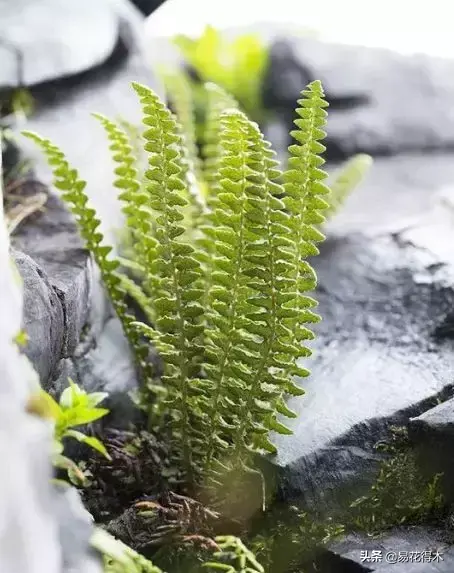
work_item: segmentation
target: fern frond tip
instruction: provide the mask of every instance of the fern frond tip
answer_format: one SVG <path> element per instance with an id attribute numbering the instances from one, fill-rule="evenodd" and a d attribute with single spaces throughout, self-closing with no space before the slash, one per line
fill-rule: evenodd
<path id="1" fill-rule="evenodd" d="M 43 142 L 45 139 L 37 133 L 33 131 L 25 130 L 24 130 L 20 132 L 23 136 L 31 140 L 38 142 Z"/>
<path id="2" fill-rule="evenodd" d="M 131 84 L 136 93 L 141 97 L 146 97 L 152 95 L 156 97 L 158 97 L 152 89 L 138 82 L 132 82 Z"/>

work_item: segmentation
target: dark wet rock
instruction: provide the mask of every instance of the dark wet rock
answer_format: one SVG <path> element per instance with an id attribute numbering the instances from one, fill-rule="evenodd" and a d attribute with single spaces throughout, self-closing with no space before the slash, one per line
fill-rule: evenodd
<path id="1" fill-rule="evenodd" d="M 444 531 L 433 528 L 414 527 L 412 528 L 396 528 L 377 538 L 371 538 L 365 535 L 351 534 L 341 541 L 333 542 L 325 553 L 319 558 L 317 571 L 321 573 L 366 573 L 370 572 L 385 573 L 451 573 L 454 569 L 454 548 L 450 543 Z"/>
<path id="2" fill-rule="evenodd" d="M 83 329 L 89 320 L 92 292 L 103 289 L 96 281 L 93 272 L 93 265 L 89 254 L 83 247 L 75 224 L 66 207 L 57 196 L 51 193 L 41 184 L 29 178 L 19 189 L 22 199 L 43 193 L 47 198 L 43 208 L 23 221 L 13 234 L 12 241 L 16 250 L 15 259 L 24 283 L 24 299 L 23 324 L 29 338 L 25 351 L 40 376 L 41 383 L 45 389 L 50 390 L 60 368 L 59 364 L 62 359 L 72 356 L 79 341 Z"/>
<path id="3" fill-rule="evenodd" d="M 21 128 L 33 130 L 50 139 L 63 149 L 69 161 L 80 171 L 80 175 L 87 181 L 87 191 L 103 222 L 103 230 L 107 233 L 109 241 L 115 241 L 115 236 L 111 231 L 121 226 L 122 218 L 116 192 L 112 187 L 113 166 L 105 134 L 98 121 L 91 116 L 93 112 L 102 113 L 113 119 L 122 118 L 132 123 L 140 123 L 141 112 L 137 97 L 130 85 L 133 80 L 143 83 L 160 93 L 160 87 L 149 67 L 143 43 L 143 19 L 138 11 L 126 0 L 109 0 L 109 4 L 119 21 L 119 43 L 113 54 L 103 66 L 92 70 L 77 78 L 53 83 L 31 90 L 35 99 L 36 111 Z M 40 152 L 32 142 L 20 138 L 21 144 L 35 162 L 38 178 L 46 182 L 50 180 L 49 170 Z"/>
<path id="4" fill-rule="evenodd" d="M 56 195 L 48 193 L 44 185 L 31 181 L 25 185 L 25 194 L 46 193 L 48 197 L 43 209 L 25 221 L 17 230 L 13 237 L 14 245 L 31 256 L 50 279 L 55 293 L 58 297 L 64 316 L 65 325 L 63 346 L 56 358 L 71 356 L 78 344 L 82 329 L 88 319 L 90 294 L 95 287 L 92 280 L 92 263 L 88 252 L 84 249 L 75 224 L 67 208 Z"/>
<path id="5" fill-rule="evenodd" d="M 56 292 L 53 288 L 46 273 L 28 256 L 20 252 L 14 252 L 13 257 L 24 284 L 24 294 L 23 327 L 29 338 L 26 350 L 26 354 L 31 361 L 41 380 L 46 382 L 54 376 L 57 363 L 62 353 L 64 338 L 64 321 L 63 310 Z"/>
<path id="6" fill-rule="evenodd" d="M 282 41 L 278 40 L 271 45 L 269 72 L 264 85 L 265 104 L 276 110 L 287 131 L 292 127 L 295 103 L 306 83 L 313 79 L 321 79 L 331 106 L 328 122 L 328 153 L 331 158 L 345 157 L 359 151 L 373 154 L 392 154 L 416 149 L 423 150 L 452 148 L 454 143 L 454 116 L 453 112 L 454 88 L 453 76 L 454 64 L 451 60 L 422 55 L 406 56 L 386 50 L 324 43 L 312 39 L 292 37 Z"/>
<path id="7" fill-rule="evenodd" d="M 82 73 L 105 62 L 112 54 L 117 43 L 119 26 L 118 18 L 109 0 L 41 0 L 37 2 L 33 0 L 17 0 L 13 2 L 0 2 L 0 60 L 2 64 L 0 75 L 0 89 L 13 88 L 20 86 L 31 86 Z"/>
<path id="8" fill-rule="evenodd" d="M 132 357 L 119 320 L 114 315 L 112 307 L 101 284 L 100 274 L 88 252 L 83 247 L 75 224 L 65 205 L 53 194 L 49 194 L 45 207 L 41 212 L 34 214 L 19 227 L 13 238 L 14 246 L 22 251 L 15 251 L 15 259 L 24 282 L 24 327 L 29 336 L 25 352 L 38 372 L 44 389 L 58 395 L 67 386 L 69 377 L 89 391 L 102 390 L 120 396 L 114 404 L 114 414 L 126 419 L 124 409 L 133 409 L 125 394 L 138 385 Z M 28 193 L 46 190 L 39 183 L 30 182 Z M 128 420 L 134 415 L 131 410 Z"/>
<path id="9" fill-rule="evenodd" d="M 453 449 L 454 437 L 454 398 L 440 404 L 421 415 L 409 421 L 409 435 L 416 448 L 420 468 L 423 474 L 429 478 L 438 473 L 442 474 L 440 482 L 444 496 L 448 503 L 454 503 L 454 490 L 453 486 L 454 472 L 454 453 Z"/>
<path id="10" fill-rule="evenodd" d="M 294 435 L 274 438 L 279 451 L 274 462 L 278 469 L 282 497 L 289 499 L 300 499 L 310 507 L 333 512 L 339 505 L 357 498 L 374 480 L 379 459 L 374 447 L 377 442 L 387 438 L 390 424 L 404 425 L 410 417 L 417 416 L 436 404 L 437 400 L 451 397 L 453 388 L 454 341 L 437 339 L 433 334 L 452 311 L 454 303 L 454 253 L 451 248 L 454 230 L 452 213 L 441 206 L 421 219 L 399 227 L 395 223 L 394 231 L 332 232 L 314 263 L 318 275 L 319 285 L 316 295 L 323 321 L 315 327 L 314 359 L 305 362 L 313 374 L 301 382 L 306 391 L 305 397 L 289 400 L 289 407 L 300 415 L 289 423 Z"/>
<path id="11" fill-rule="evenodd" d="M 165 0 L 131 0 L 134 5 L 139 9 L 141 13 L 147 16 L 151 14 L 165 2 Z"/>

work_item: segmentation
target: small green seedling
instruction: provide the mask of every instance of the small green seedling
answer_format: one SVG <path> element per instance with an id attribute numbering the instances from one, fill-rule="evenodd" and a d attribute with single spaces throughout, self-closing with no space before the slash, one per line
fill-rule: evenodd
<path id="1" fill-rule="evenodd" d="M 85 485 L 85 477 L 75 462 L 63 455 L 63 439 L 72 438 L 90 447 L 109 459 L 111 459 L 105 447 L 99 439 L 74 429 L 75 427 L 91 423 L 105 416 L 109 411 L 104 408 L 97 407 L 108 395 L 103 392 L 88 393 L 82 389 L 69 378 L 69 385 L 63 392 L 58 403 L 50 394 L 42 389 L 28 401 L 27 411 L 53 421 L 55 426 L 54 435 L 54 447 L 53 462 L 55 467 L 66 470 L 69 478 L 75 485 Z"/>

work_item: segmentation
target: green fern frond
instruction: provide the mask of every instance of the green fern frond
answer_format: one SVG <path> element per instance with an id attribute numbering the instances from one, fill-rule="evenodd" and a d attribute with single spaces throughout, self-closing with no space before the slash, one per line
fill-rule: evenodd
<path id="1" fill-rule="evenodd" d="M 119 275 L 121 285 L 123 292 L 131 297 L 140 307 L 143 311 L 147 319 L 151 323 L 153 323 L 155 316 L 153 305 L 150 298 L 144 291 L 135 281 L 124 274 Z"/>
<path id="2" fill-rule="evenodd" d="M 170 73 L 166 71 L 161 73 L 167 96 L 171 103 L 171 106 L 182 128 L 182 135 L 188 155 L 188 159 L 192 165 L 197 178 L 200 179 L 201 173 L 200 159 L 198 154 L 197 143 L 195 113 L 195 106 L 190 78 L 186 72 L 180 70 Z"/>
<path id="3" fill-rule="evenodd" d="M 104 573 L 165 573 L 147 559 L 102 529 L 96 528 L 90 541 L 92 547 L 98 551 L 103 557 L 103 569 Z"/>
<path id="4" fill-rule="evenodd" d="M 134 347 L 140 347 L 141 366 L 145 361 L 144 338 L 154 346 L 163 361 L 164 374 L 159 382 L 147 376 L 142 394 L 150 415 L 155 410 L 166 421 L 172 464 L 178 467 L 189 489 L 204 485 L 217 488 L 228 470 L 255 471 L 251 454 L 259 451 L 276 452 L 270 438 L 271 431 L 289 435 L 290 431 L 277 417 L 293 418 L 295 414 L 285 404 L 287 394 L 300 395 L 304 392 L 294 383 L 294 377 L 309 375 L 298 363 L 311 352 L 305 343 L 314 336 L 307 326 L 320 320 L 313 310 L 317 302 L 307 294 L 316 287 L 316 276 L 308 259 L 318 253 L 317 244 L 325 238 L 319 230 L 327 204 L 323 197 L 328 193 L 322 159 L 326 112 L 321 83 L 313 82 L 301 95 L 289 167 L 283 176 L 269 143 L 265 141 L 257 126 L 236 108 L 236 103 L 214 85 L 207 88 L 211 100 L 205 144 L 206 171 L 210 186 L 209 211 L 197 215 L 191 194 L 190 168 L 179 122 L 153 91 L 139 84 L 132 84 L 142 105 L 145 130 L 140 134 L 147 161 L 141 182 L 128 134 L 109 119 L 97 116 L 106 130 L 115 164 L 115 186 L 121 190 L 120 196 L 132 239 L 131 252 L 134 261 L 125 263 L 142 285 L 119 275 L 119 262 L 107 258 L 111 248 L 103 247 L 98 218 L 88 206 L 83 184 L 58 149 L 46 140 L 29 134 L 44 149 L 54 170 L 56 181 L 78 220 L 82 234 L 99 265 L 114 304 Z M 151 324 L 138 323 L 127 313 L 124 301 L 127 294 L 140 303 Z M 194 241 L 189 231 L 196 220 L 204 237 Z M 157 398 L 151 404 L 147 389 Z"/>
<path id="5" fill-rule="evenodd" d="M 118 117 L 117 120 L 118 125 L 127 136 L 132 149 L 132 154 L 135 160 L 135 167 L 139 175 L 139 180 L 142 180 L 142 175 L 144 159 L 143 140 L 140 127 L 122 117 Z"/>
<path id="6" fill-rule="evenodd" d="M 204 144 L 202 152 L 204 159 L 204 179 L 206 203 L 208 208 L 203 218 L 198 221 L 199 228 L 202 232 L 202 236 L 197 237 L 196 244 L 200 248 L 199 255 L 204 274 L 205 293 L 204 300 L 208 305 L 208 295 L 211 285 L 212 260 L 214 255 L 214 248 L 215 235 L 213 225 L 214 221 L 212 213 L 215 207 L 216 196 L 219 191 L 218 178 L 218 172 L 222 153 L 220 131 L 221 133 L 221 116 L 226 110 L 239 108 L 235 100 L 215 84 L 207 83 L 204 87 L 206 94 L 207 109 L 204 130 Z"/>
<path id="7" fill-rule="evenodd" d="M 195 112 L 195 102 L 190 78 L 186 72 L 180 70 L 170 73 L 166 71 L 161 73 L 164 85 L 174 113 L 181 139 L 180 151 L 182 162 L 180 166 L 183 171 L 182 175 L 186 179 L 189 193 L 190 214 L 189 212 L 190 222 L 189 227 L 197 228 L 200 216 L 205 210 L 205 204 L 201 190 L 203 176 L 201 162 L 198 151 Z"/>
<path id="8" fill-rule="evenodd" d="M 136 264 L 142 268 L 145 279 L 142 288 L 152 298 L 158 296 L 155 281 L 147 270 L 156 258 L 157 242 L 155 236 L 155 221 L 153 215 L 148 206 L 148 196 L 144 187 L 137 179 L 137 170 L 135 166 L 135 158 L 127 135 L 111 120 L 99 114 L 93 116 L 98 119 L 106 132 L 112 154 L 112 158 L 116 166 L 114 172 L 116 176 L 114 186 L 120 190 L 119 198 L 123 205 L 122 210 L 125 216 L 127 227 L 132 235 L 131 245 Z"/>
<path id="9" fill-rule="evenodd" d="M 178 128 L 171 113 L 152 90 L 135 82 L 133 86 L 140 99 L 144 116 L 143 121 L 147 128 L 143 135 L 146 141 L 145 148 L 148 153 L 147 188 L 148 204 L 156 213 L 156 237 L 158 241 L 155 260 L 148 271 L 156 275 L 160 296 L 153 301 L 156 314 L 155 324 L 162 341 L 170 346 L 171 350 L 162 354 L 167 369 L 161 381 L 169 388 L 168 407 L 174 413 L 172 434 L 175 459 L 181 454 L 182 469 L 189 483 L 194 483 L 198 451 L 195 434 L 199 424 L 199 413 L 194 406 L 199 384 L 200 362 L 203 351 L 200 341 L 204 329 L 201 320 L 204 310 L 200 303 L 203 293 L 200 283 L 202 271 L 193 246 L 179 239 L 186 231 L 180 224 L 183 218 L 182 210 L 188 203 L 184 196 L 188 191 L 182 176 Z"/>
<path id="10" fill-rule="evenodd" d="M 230 109 L 238 109 L 238 104 L 235 99 L 214 83 L 207 83 L 204 87 L 207 95 L 206 102 L 206 117 L 203 138 L 202 156 L 204 161 L 203 168 L 203 177 L 208 187 L 207 191 L 209 191 L 208 202 L 212 198 L 214 191 L 213 187 L 216 182 L 221 150 L 220 147 L 220 120 L 222 113 Z"/>
<path id="11" fill-rule="evenodd" d="M 249 179 L 253 176 L 254 157 L 251 148 L 253 144 L 248 133 L 249 123 L 244 113 L 234 110 L 221 115 L 220 144 L 222 148 L 218 172 L 218 198 L 213 216 L 214 230 L 206 227 L 205 232 L 210 231 L 206 241 L 214 239 L 215 253 L 211 275 L 210 298 L 207 313 L 208 327 L 207 331 L 205 371 L 209 382 L 211 399 L 207 407 L 208 424 L 211 429 L 205 447 L 206 454 L 205 471 L 211 469 L 214 454 L 230 447 L 229 440 L 223 439 L 227 428 L 237 425 L 236 413 L 232 406 L 232 398 L 240 397 L 247 389 L 247 383 L 252 377 L 252 367 L 256 354 L 244 347 L 240 320 L 248 310 L 253 311 L 253 307 L 247 304 L 247 298 L 250 293 L 246 272 L 251 266 L 245 257 L 247 244 L 252 240 L 248 229 L 247 210 L 251 183 Z"/>
<path id="12" fill-rule="evenodd" d="M 330 183 L 331 195 L 329 201 L 329 208 L 326 213 L 326 219 L 330 218 L 336 214 L 344 204 L 350 194 L 359 184 L 364 178 L 371 166 L 373 161 L 372 157 L 366 154 L 357 154 L 348 160 L 342 167 Z"/>
<path id="13" fill-rule="evenodd" d="M 291 306 L 296 297 L 291 277 L 295 270 L 294 252 L 296 245 L 292 238 L 290 215 L 286 212 L 284 203 L 280 198 L 283 194 L 283 187 L 276 182 L 283 177 L 269 142 L 265 141 L 256 126 L 250 123 L 249 128 L 254 145 L 252 149 L 256 159 L 254 185 L 249 191 L 252 196 L 248 203 L 248 217 L 251 222 L 251 230 L 257 237 L 247 245 L 245 257 L 251 267 L 246 272 L 251 292 L 248 302 L 253 305 L 254 311 L 247 314 L 247 321 L 243 322 L 244 340 L 248 342 L 248 351 L 254 354 L 254 365 L 247 390 L 238 409 L 239 422 L 236 432 L 235 445 L 238 453 L 257 448 L 273 453 L 277 450 L 267 437 L 271 430 L 285 435 L 291 433 L 285 425 L 277 421 L 277 412 L 292 419 L 296 415 L 286 407 L 283 396 L 293 385 L 289 371 L 301 353 L 295 344 L 287 325 L 289 319 L 297 316 Z"/>
<path id="14" fill-rule="evenodd" d="M 297 142 L 289 147 L 290 156 L 288 169 L 284 174 L 285 206 L 290 216 L 289 224 L 294 242 L 293 272 L 290 277 L 296 297 L 288 306 L 296 313 L 287 322 L 288 331 L 293 333 L 294 339 L 300 345 L 299 356 L 304 357 L 310 355 L 312 351 L 301 343 L 314 338 L 313 332 L 304 325 L 320 321 L 320 317 L 311 310 L 317 304 L 315 300 L 307 296 L 307 292 L 313 290 L 316 285 L 316 276 L 307 259 L 318 254 L 317 243 L 324 240 L 324 235 L 316 228 L 325 221 L 322 212 L 330 206 L 323 197 L 329 194 L 329 188 L 322 182 L 328 175 L 320 168 L 326 161 L 320 156 L 326 149 L 320 142 L 326 135 L 324 129 L 327 113 L 325 109 L 328 105 L 324 98 L 323 88 L 319 81 L 313 81 L 302 93 L 302 98 L 297 102 L 300 106 L 296 111 L 299 117 L 294 122 L 298 129 L 290 133 Z M 289 365 L 287 372 L 304 377 L 308 375 L 308 370 Z M 301 394 L 300 390 L 292 382 L 288 388 L 289 394 Z"/>
<path id="15" fill-rule="evenodd" d="M 177 133 L 179 136 L 179 148 L 181 159 L 179 166 L 181 170 L 182 179 L 185 181 L 188 192 L 187 196 L 188 204 L 185 226 L 187 230 L 188 239 L 192 241 L 201 222 L 203 216 L 207 211 L 207 207 L 201 190 L 203 185 L 200 175 L 198 176 L 195 174 L 193 164 L 186 146 L 183 131 L 179 122 L 177 116 L 173 116 L 177 127 Z"/>
<path id="16" fill-rule="evenodd" d="M 128 318 L 118 275 L 116 271 L 119 265 L 118 261 L 108 258 L 112 250 L 110 246 L 103 245 L 103 236 L 99 229 L 100 221 L 96 216 L 95 210 L 88 206 L 89 200 L 85 192 L 86 182 L 80 179 L 76 169 L 72 169 L 67 161 L 63 152 L 49 140 L 41 137 L 34 132 L 24 131 L 23 135 L 35 142 L 44 152 L 53 171 L 54 179 L 54 186 L 62 192 L 62 197 L 69 205 L 79 227 L 81 234 L 100 269 L 103 281 L 108 291 L 115 309 L 127 330 Z"/>
<path id="17" fill-rule="evenodd" d="M 69 206 L 79 228 L 81 236 L 85 240 L 87 249 L 91 252 L 100 270 L 102 279 L 116 313 L 122 324 L 125 333 L 132 344 L 137 364 L 141 369 L 145 380 L 152 378 L 151 365 L 147 363 L 148 350 L 144 348 L 130 324 L 133 319 L 124 301 L 125 295 L 118 270 L 119 264 L 118 260 L 109 258 L 112 248 L 103 244 L 103 234 L 99 231 L 100 221 L 94 209 L 89 206 L 89 200 L 85 191 L 86 183 L 80 178 L 77 170 L 70 167 L 63 152 L 49 140 L 41 137 L 33 132 L 24 131 L 23 135 L 36 143 L 43 151 L 53 172 L 54 178 L 54 186 L 61 191 L 62 198 Z"/>
<path id="18" fill-rule="evenodd" d="M 211 569 L 212 572 L 219 571 L 223 571 L 226 573 L 265 573 L 263 566 L 257 560 L 254 554 L 244 544 L 239 538 L 232 536 L 219 536 L 214 539 L 221 549 L 213 555 L 216 560 L 204 563 L 202 567 Z"/>

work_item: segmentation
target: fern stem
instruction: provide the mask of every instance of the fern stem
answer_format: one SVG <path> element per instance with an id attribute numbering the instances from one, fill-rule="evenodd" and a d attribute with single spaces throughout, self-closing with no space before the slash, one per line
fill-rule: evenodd
<path id="1" fill-rule="evenodd" d="M 182 441 L 184 466 L 186 471 L 189 484 L 194 484 L 194 476 L 192 462 L 192 454 L 189 433 L 189 414 L 188 409 L 189 405 L 188 394 L 188 372 L 187 365 L 189 358 L 186 351 L 180 352 L 179 375 L 179 387 L 182 393 L 181 401 L 183 405 L 181 412 L 182 416 Z M 169 254 L 173 285 L 176 302 L 177 319 L 180 345 L 180 349 L 186 349 L 187 340 L 184 334 L 185 320 L 184 322 L 180 287 L 178 279 L 178 271 L 175 264 L 174 253 L 170 247 Z M 167 236 L 170 236 L 169 223 L 167 216 L 165 219 L 165 225 Z M 166 196 L 167 189 L 164 189 L 164 196 Z"/>

